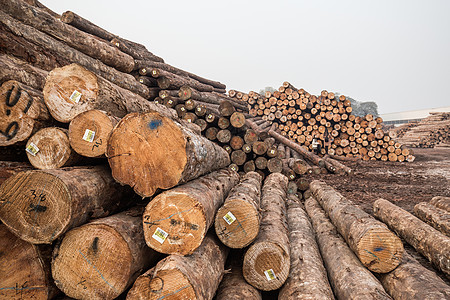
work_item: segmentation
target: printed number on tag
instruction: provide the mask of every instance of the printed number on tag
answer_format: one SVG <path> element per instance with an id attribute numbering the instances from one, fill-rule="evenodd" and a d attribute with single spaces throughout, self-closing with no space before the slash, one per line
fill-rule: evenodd
<path id="1" fill-rule="evenodd" d="M 273 270 L 271 269 L 264 271 L 264 273 L 267 279 L 268 280 L 270 281 L 276 279 L 276 276 Z"/>
<path id="2" fill-rule="evenodd" d="M 76 90 L 72 93 L 72 94 L 69 99 L 73 102 L 76 103 L 78 103 L 79 102 L 82 95 L 81 93 Z"/>
<path id="3" fill-rule="evenodd" d="M 168 235 L 168 233 L 158 227 L 155 231 L 152 237 L 153 238 L 162 244 L 166 239 Z"/>
<path id="4" fill-rule="evenodd" d="M 88 129 L 87 128 L 84 134 L 82 139 L 88 142 L 93 142 L 95 136 L 95 132 Z"/>
<path id="5" fill-rule="evenodd" d="M 31 142 L 26 148 L 26 151 L 31 154 L 31 155 L 36 156 L 36 155 L 39 150 L 39 149 L 35 144 Z"/>
<path id="6" fill-rule="evenodd" d="M 227 214 L 223 216 L 223 219 L 228 223 L 226 224 L 231 225 L 236 219 L 236 217 L 230 212 L 227 213 Z"/>

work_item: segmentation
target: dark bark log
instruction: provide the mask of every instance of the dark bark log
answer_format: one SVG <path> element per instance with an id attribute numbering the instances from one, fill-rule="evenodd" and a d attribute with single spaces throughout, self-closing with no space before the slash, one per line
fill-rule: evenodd
<path id="1" fill-rule="evenodd" d="M 224 101 L 230 101 L 235 108 L 243 110 L 244 112 L 248 112 L 248 106 L 233 99 L 213 92 L 212 93 L 208 92 L 200 92 L 188 86 L 184 86 L 179 89 L 178 96 L 182 99 L 192 99 L 203 102 L 207 103 L 220 105 L 220 103 Z"/>
<path id="2" fill-rule="evenodd" d="M 29 64 L 23 61 L 5 54 L 0 54 L 0 83 L 7 82 L 5 81 L 13 80 L 24 83 L 29 86 L 37 90 L 42 90 L 44 86 L 46 77 L 48 73 L 46 71 L 36 68 Z"/>

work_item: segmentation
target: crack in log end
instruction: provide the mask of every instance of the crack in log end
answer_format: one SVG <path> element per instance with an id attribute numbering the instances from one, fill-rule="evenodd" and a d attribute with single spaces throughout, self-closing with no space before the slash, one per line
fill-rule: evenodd
<path id="1" fill-rule="evenodd" d="M 148 127 L 152 130 L 155 130 L 162 125 L 162 120 L 153 120 L 148 123 Z"/>

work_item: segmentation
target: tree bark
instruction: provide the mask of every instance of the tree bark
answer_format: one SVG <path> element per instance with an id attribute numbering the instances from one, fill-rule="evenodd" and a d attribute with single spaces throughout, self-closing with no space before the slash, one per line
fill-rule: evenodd
<path id="1" fill-rule="evenodd" d="M 375 219 L 323 182 L 316 180 L 310 183 L 311 191 L 324 209 L 339 232 L 347 242 L 349 246 L 360 260 L 363 265 L 373 272 L 382 273 L 386 273 L 396 268 L 401 261 L 403 250 L 403 245 L 400 239 L 392 232 L 388 229 L 386 225 Z"/>
<path id="2" fill-rule="evenodd" d="M 91 35 L 74 28 L 60 21 L 46 12 L 38 8 L 29 5 L 19 0 L 0 0 L 2 10 L 11 16 L 20 21 L 64 42 L 68 45 L 96 59 L 98 59 L 107 65 L 111 66 L 121 71 L 128 73 L 134 69 L 134 59 L 130 56 L 122 52 L 108 43 L 102 41 Z"/>
<path id="3" fill-rule="evenodd" d="M 425 202 L 418 203 L 414 207 L 414 213 L 418 218 L 427 223 L 444 234 L 450 237 L 450 213 L 435 206 L 429 203 Z"/>
<path id="4" fill-rule="evenodd" d="M 54 250 L 52 264 L 52 274 L 58 287 L 68 296 L 78 299 L 113 299 L 117 297 L 131 285 L 138 276 L 154 262 L 160 255 L 146 246 L 143 236 L 143 229 L 141 225 L 142 208 L 135 208 L 106 218 L 98 219 L 68 232 Z"/>
<path id="5" fill-rule="evenodd" d="M 15 34 L 19 39 L 23 39 L 35 45 L 45 53 L 45 56 L 52 57 L 61 65 L 66 65 L 70 63 L 77 63 L 123 88 L 127 89 L 146 98 L 152 97 L 151 91 L 144 85 L 139 83 L 132 75 L 121 72 L 112 67 L 106 65 L 100 61 L 85 54 L 50 36 L 32 27 L 19 22 L 0 10 L 0 23 L 9 31 Z M 29 50 L 32 56 L 31 60 L 37 59 L 32 63 L 42 67 L 49 71 L 53 69 L 52 65 L 47 65 L 45 61 L 38 61 L 42 56 L 37 54 L 30 49 Z M 31 85 L 30 82 L 17 79 L 19 81 L 24 82 L 35 88 L 43 89 L 43 84 L 39 87 Z"/>
<path id="6" fill-rule="evenodd" d="M 158 188 L 167 189 L 196 178 L 209 172 L 225 167 L 231 163 L 228 153 L 221 147 L 196 133 L 172 119 L 166 117 L 156 112 L 140 113 L 133 113 L 128 115 L 119 122 L 112 132 L 108 140 L 107 153 L 108 160 L 111 167 L 113 176 L 118 182 L 132 186 L 137 194 L 143 197 L 148 197 L 154 194 Z"/>
<path id="7" fill-rule="evenodd" d="M 143 217 L 143 222 L 145 239 L 148 246 L 161 253 L 187 255 L 192 254 L 201 244 L 209 228 L 213 225 L 215 213 L 222 204 L 228 193 L 239 180 L 239 175 L 235 172 L 228 169 L 222 169 L 199 178 L 160 194 L 153 199 L 146 207 Z"/>
<path id="8" fill-rule="evenodd" d="M 247 251 L 244 258 L 243 269 L 243 274 L 247 282 L 258 289 L 266 291 L 275 290 L 281 287 L 286 280 L 289 274 L 290 262 L 290 255 L 288 231 L 285 202 L 288 179 L 283 175 L 279 173 L 273 173 L 266 178 L 262 191 L 261 206 L 262 216 L 259 234 L 252 245 Z"/>
<path id="9" fill-rule="evenodd" d="M 40 246 L 34 245 L 20 239 L 9 231 L 5 225 L 0 224 L 0 298 L 5 299 L 50 299 L 57 295 L 59 292 L 53 282 L 50 269 L 51 250 L 51 246 Z"/>
<path id="10" fill-rule="evenodd" d="M 88 157 L 105 157 L 105 154 L 107 146 L 107 140 L 114 127 L 120 120 L 120 119 L 100 110 L 89 110 L 78 115 L 70 122 L 68 135 L 69 137 L 70 145 L 74 151 L 83 156 Z"/>
<path id="11" fill-rule="evenodd" d="M 114 181 L 108 168 L 101 166 L 95 167 L 83 167 L 48 170 L 37 170 L 21 172 L 7 179 L 0 188 L 0 219 L 11 231 L 25 241 L 38 244 L 50 243 L 69 229 L 86 223 L 90 218 L 97 218 L 106 216 L 123 207 L 125 203 L 122 199 L 126 190 Z"/>
<path id="12" fill-rule="evenodd" d="M 430 226 L 406 211 L 384 199 L 379 199 L 374 202 L 374 215 L 385 223 L 432 263 L 436 267 L 444 272 L 447 276 L 450 275 L 450 238 Z"/>
<path id="13" fill-rule="evenodd" d="M 248 112 L 248 106 L 243 103 L 238 102 L 233 99 L 216 93 L 206 92 L 200 92 L 189 86 L 182 86 L 179 90 L 178 95 L 181 99 L 185 100 L 192 99 L 203 102 L 207 103 L 220 105 L 221 102 L 225 101 L 229 101 L 235 108 L 243 110 L 244 112 Z"/>
<path id="14" fill-rule="evenodd" d="M 10 80 L 2 84 L 0 88 L 0 146 L 9 146 L 24 141 L 41 128 L 51 124 L 50 116 L 44 102 L 42 93 L 17 81 Z"/>
<path id="15" fill-rule="evenodd" d="M 215 89 L 212 86 L 205 84 L 199 82 L 191 78 L 178 75 L 165 71 L 160 71 L 163 75 L 157 77 L 158 86 L 162 89 L 178 89 L 186 85 L 190 86 L 201 92 L 211 92 Z"/>
<path id="16" fill-rule="evenodd" d="M 212 300 L 215 293 L 224 274 L 224 267 L 228 251 L 216 238 L 211 235 L 207 235 L 198 249 L 190 256 L 171 255 L 162 260 L 155 266 L 153 275 L 147 273 L 139 277 L 128 294 L 127 300 L 142 299 L 191 299 Z"/>
<path id="17" fill-rule="evenodd" d="M 298 198 L 293 195 L 289 195 L 287 201 L 287 214 L 289 229 L 290 253 L 290 274 L 280 291 L 278 299 L 334 299 L 333 293 L 329 283 L 325 267 L 324 267 L 319 248 L 317 244 L 313 228 L 308 216 Z"/>
<path id="18" fill-rule="evenodd" d="M 55 127 L 48 127 L 40 130 L 32 136 L 31 136 L 26 145 L 26 149 L 29 162 L 37 169 L 56 169 L 73 165 L 79 161 L 81 157 L 71 149 L 69 141 L 68 132 L 66 129 Z"/>
<path id="19" fill-rule="evenodd" d="M 155 103 L 149 101 L 133 93 L 114 84 L 76 64 L 73 64 L 52 70 L 47 77 L 43 92 L 45 102 L 50 112 L 55 119 L 61 122 L 66 123 L 70 122 L 75 116 L 85 111 L 93 109 L 100 109 L 120 118 L 131 112 L 138 112 L 151 110 L 157 111 L 167 116 L 175 118 L 175 112 Z"/>
<path id="20" fill-rule="evenodd" d="M 430 203 L 438 208 L 442 209 L 448 212 L 450 212 L 450 197 L 438 196 L 436 196 L 431 199 Z"/>
<path id="21" fill-rule="evenodd" d="M 381 284 L 369 270 L 363 266 L 358 258 L 354 254 L 337 230 L 337 229 L 326 216 L 325 212 L 314 197 L 308 197 L 305 202 L 305 208 L 312 222 L 316 236 L 317 241 L 327 270 L 329 279 L 335 295 L 337 299 L 392 299 L 386 292 Z"/>
<path id="22" fill-rule="evenodd" d="M 233 248 L 243 248 L 249 245 L 258 235 L 260 224 L 260 201 L 262 177 L 257 172 L 248 172 L 242 177 L 240 182 L 230 192 L 224 203 L 217 212 L 215 218 L 215 231 L 220 240 L 228 247 Z"/>
<path id="23" fill-rule="evenodd" d="M 379 278 L 385 289 L 392 297 L 395 300 L 424 299 L 422 300 L 446 299 L 450 298 L 450 287 L 435 273 L 425 268 L 410 255 L 405 252 L 401 264 L 394 270 L 386 274 L 379 275 Z"/>
<path id="24" fill-rule="evenodd" d="M 23 61 L 8 55 L 0 53 L 0 83 L 7 82 L 5 81 L 13 80 L 24 83 L 29 86 L 37 90 L 42 90 L 44 86 L 46 77 L 48 73 L 45 71 L 37 68 Z"/>

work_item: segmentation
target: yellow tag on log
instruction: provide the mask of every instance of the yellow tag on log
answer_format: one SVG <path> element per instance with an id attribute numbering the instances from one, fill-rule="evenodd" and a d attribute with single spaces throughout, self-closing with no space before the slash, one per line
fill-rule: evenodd
<path id="1" fill-rule="evenodd" d="M 95 136 L 95 132 L 88 129 L 87 128 L 84 134 L 82 139 L 88 142 L 93 142 Z"/>
<path id="2" fill-rule="evenodd" d="M 37 152 L 39 152 L 39 148 L 33 143 L 32 142 L 26 147 L 26 151 L 31 154 L 31 155 L 36 156 Z"/>
<path id="3" fill-rule="evenodd" d="M 224 215 L 223 219 L 227 222 L 228 225 L 231 225 L 236 219 L 236 218 L 230 211 L 225 215 Z"/>
<path id="4" fill-rule="evenodd" d="M 277 279 L 277 278 L 273 270 L 271 269 L 264 271 L 265 277 L 266 275 L 267 280 L 271 281 L 272 280 Z"/>
<path id="5" fill-rule="evenodd" d="M 163 230 L 162 229 L 158 227 L 155 231 L 152 237 L 153 238 L 162 244 L 166 239 L 168 235 L 168 233 Z"/>
<path id="6" fill-rule="evenodd" d="M 71 99 L 69 100 L 75 103 L 78 103 L 79 102 L 82 95 L 81 93 L 76 90 L 72 93 L 72 94 L 69 99 Z"/>

